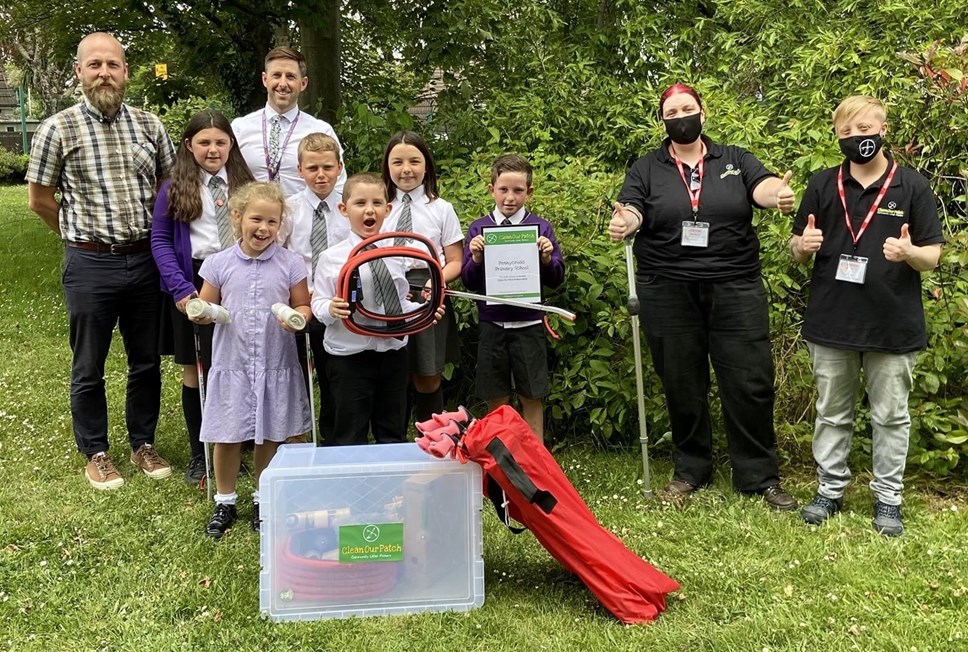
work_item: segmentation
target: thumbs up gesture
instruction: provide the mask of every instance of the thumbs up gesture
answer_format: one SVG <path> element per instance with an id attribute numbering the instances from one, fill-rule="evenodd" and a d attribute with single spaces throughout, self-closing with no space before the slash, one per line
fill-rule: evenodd
<path id="1" fill-rule="evenodd" d="M 821 230 L 816 227 L 816 219 L 814 214 L 810 214 L 807 219 L 807 224 L 802 233 L 800 240 L 800 251 L 808 257 L 819 250 L 823 241 L 823 234 Z"/>
<path id="2" fill-rule="evenodd" d="M 903 262 L 909 259 L 913 247 L 909 231 L 909 225 L 906 223 L 901 225 L 900 236 L 897 238 L 891 237 L 887 238 L 883 246 L 883 251 L 885 259 L 892 262 Z"/>
<path id="3" fill-rule="evenodd" d="M 794 206 L 795 196 L 793 191 L 789 184 L 792 177 L 792 171 L 788 170 L 781 180 L 776 192 L 776 204 L 779 211 L 786 214 L 792 212 Z"/>
<path id="4" fill-rule="evenodd" d="M 614 205 L 612 217 L 608 225 L 608 231 L 611 241 L 616 242 L 622 240 L 637 228 L 639 219 L 637 214 L 629 208 L 615 201 Z"/>

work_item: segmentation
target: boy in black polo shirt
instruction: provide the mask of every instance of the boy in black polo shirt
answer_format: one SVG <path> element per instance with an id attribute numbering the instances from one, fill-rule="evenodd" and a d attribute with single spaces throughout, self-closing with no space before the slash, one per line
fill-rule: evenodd
<path id="1" fill-rule="evenodd" d="M 916 355 L 927 343 L 921 295 L 921 272 L 933 269 L 938 263 L 943 236 L 934 197 L 926 181 L 918 172 L 899 166 L 881 144 L 887 130 L 886 110 L 878 100 L 863 95 L 846 98 L 833 113 L 834 128 L 846 159 L 840 166 L 819 172 L 812 177 L 798 211 L 790 244 L 793 257 L 801 264 L 815 257 L 803 333 L 811 354 L 818 394 L 813 450 L 818 466 L 819 487 L 814 500 L 801 511 L 804 522 L 819 525 L 841 509 L 844 492 L 852 477 L 847 464 L 861 369 L 866 379 L 873 433 L 873 457 L 874 529 L 885 536 L 899 536 L 903 531 L 900 505 L 910 426 L 908 400 Z"/>

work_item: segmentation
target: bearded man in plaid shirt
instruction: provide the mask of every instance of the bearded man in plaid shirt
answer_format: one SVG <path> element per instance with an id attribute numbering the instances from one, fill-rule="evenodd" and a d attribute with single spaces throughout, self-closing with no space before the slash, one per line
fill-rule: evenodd
<path id="1" fill-rule="evenodd" d="M 108 455 L 108 425 L 104 367 L 115 326 L 119 328 L 127 356 L 128 367 L 125 418 L 133 465 L 155 480 L 170 476 L 171 468 L 153 447 L 159 413 L 161 384 L 159 351 L 160 285 L 149 242 L 152 207 L 158 185 L 171 171 L 175 151 L 158 117 L 122 103 L 129 70 L 121 44 L 110 34 L 98 32 L 87 35 L 78 45 L 75 72 L 82 86 L 84 101 L 43 121 L 33 139 L 27 177 L 29 206 L 65 243 L 63 282 L 69 322 L 70 343 L 73 354 L 70 390 L 71 417 L 78 450 L 88 458 L 84 475 L 95 489 L 116 489 L 125 482 Z"/>

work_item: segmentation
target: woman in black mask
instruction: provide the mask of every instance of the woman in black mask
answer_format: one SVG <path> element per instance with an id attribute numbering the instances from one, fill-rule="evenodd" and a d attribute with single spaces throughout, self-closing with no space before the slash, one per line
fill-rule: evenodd
<path id="1" fill-rule="evenodd" d="M 761 495 L 770 507 L 781 510 L 795 510 L 798 504 L 780 485 L 773 416 L 774 388 L 767 301 L 760 274 L 759 243 L 752 225 L 753 208 L 777 208 L 786 214 L 794 208 L 794 195 L 789 185 L 790 171 L 782 179 L 765 169 L 754 156 L 742 148 L 718 144 L 701 134 L 706 117 L 699 94 L 684 84 L 674 84 L 661 95 L 658 111 L 668 135 L 659 148 L 638 160 L 630 167 L 609 225 L 609 235 L 614 242 L 633 236 L 637 265 L 636 288 L 642 306 L 641 321 L 666 397 L 675 449 L 673 478 L 660 495 L 677 503 L 710 481 L 713 470 L 712 429 L 708 406 L 710 360 L 717 378 L 735 490 Z"/>

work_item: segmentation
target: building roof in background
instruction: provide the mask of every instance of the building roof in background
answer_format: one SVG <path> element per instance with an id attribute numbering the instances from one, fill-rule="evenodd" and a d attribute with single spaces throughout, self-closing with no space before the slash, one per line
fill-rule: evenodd
<path id="1" fill-rule="evenodd" d="M 12 109 L 17 112 L 19 106 L 16 91 L 15 89 L 8 86 L 6 74 L 2 66 L 0 66 L 0 112 L 6 112 Z"/>

